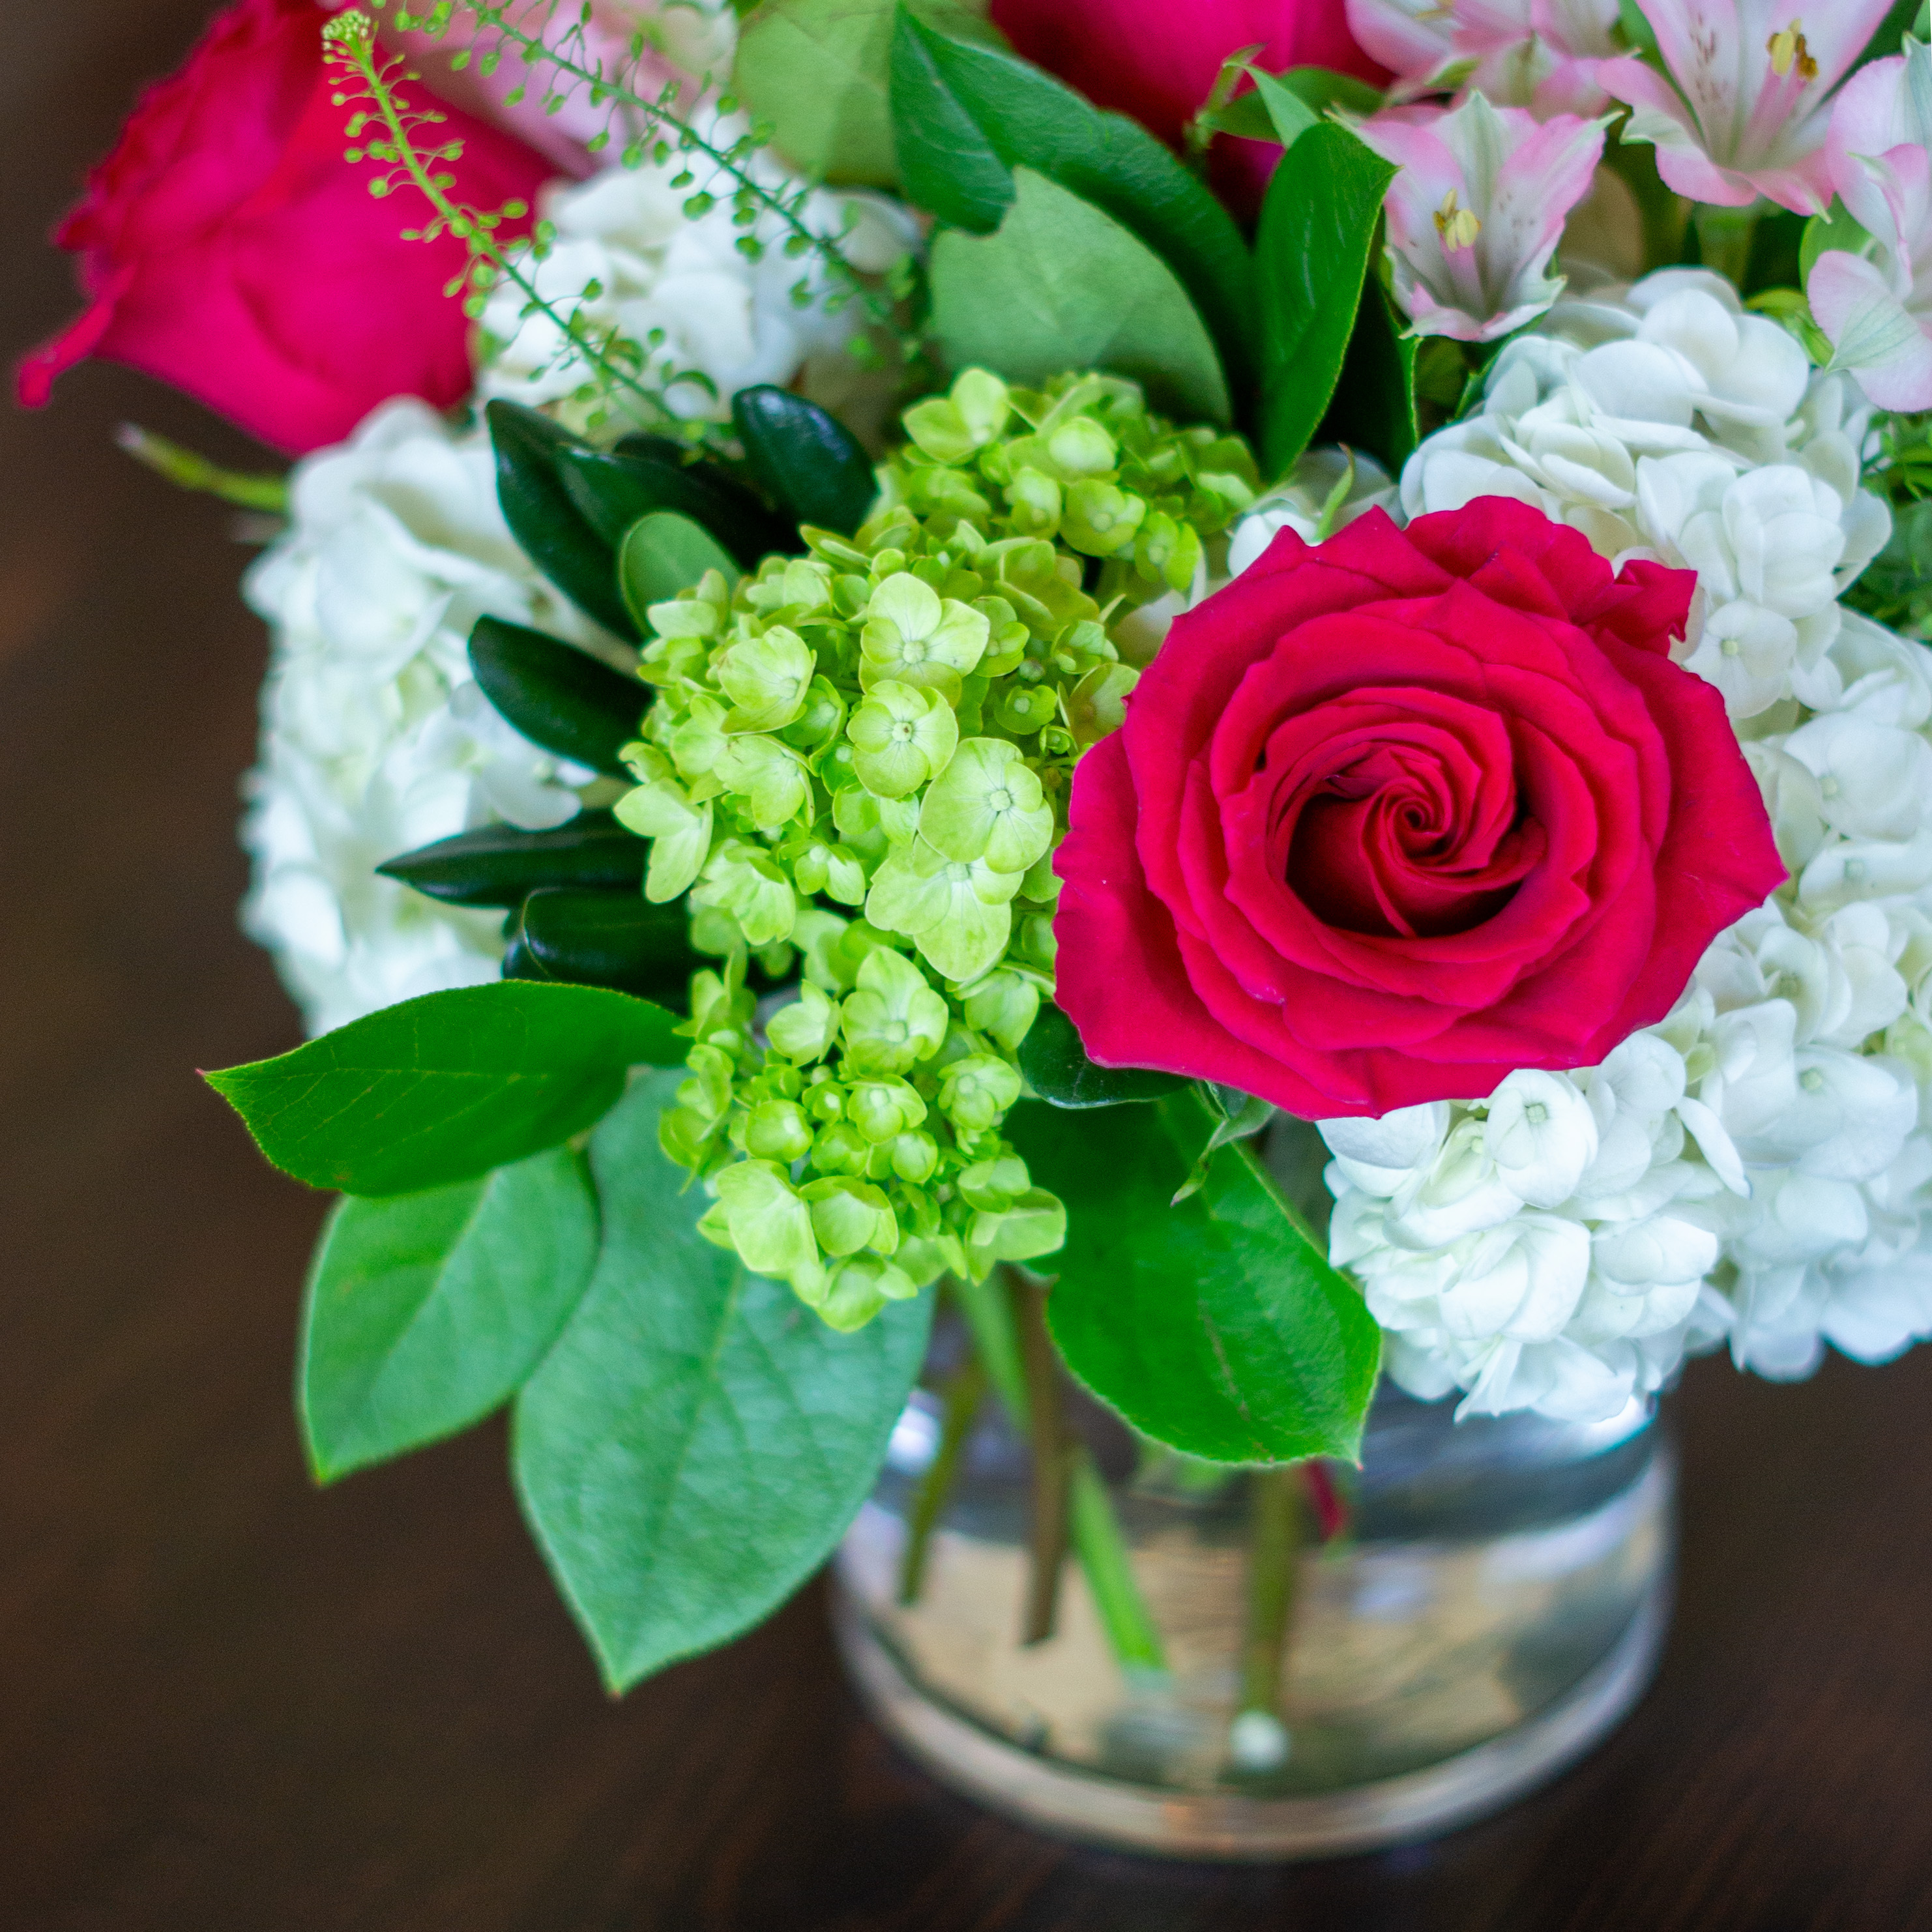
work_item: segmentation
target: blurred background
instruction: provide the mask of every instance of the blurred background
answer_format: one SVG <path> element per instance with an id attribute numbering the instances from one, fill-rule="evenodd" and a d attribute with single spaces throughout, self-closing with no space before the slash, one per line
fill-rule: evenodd
<path id="1" fill-rule="evenodd" d="M 98 364 L 68 376 L 46 412 L 0 410 L 0 1926 L 34 1929 L 719 1928 L 1123 1932 L 1305 1926 L 1899 1931 L 1932 1922 L 1932 1352 L 1875 1375 L 1834 1359 L 1812 1383 L 1783 1390 L 1700 1364 L 1674 1402 L 1687 1471 L 1681 1610 L 1659 1684 L 1621 1734 L 1580 1768 L 1512 1814 L 1432 1846 L 1291 1872 L 1215 1872 L 1075 1852 L 985 1817 L 927 1782 L 866 1726 L 838 1676 L 815 1586 L 762 1632 L 609 1704 L 515 1515 L 496 1426 L 321 1494 L 305 1478 L 288 1396 L 303 1265 L 324 1202 L 272 1174 L 194 1072 L 284 1050 L 299 1030 L 266 959 L 238 935 L 238 776 L 251 759 L 265 637 L 236 593 L 248 552 L 224 506 L 176 493 L 116 449 L 116 425 L 132 420 L 246 468 L 262 453 L 158 385 Z M 45 241 L 142 82 L 176 65 L 212 10 L 207 0 L 70 0 L 9 10 L 0 84 L 0 346 L 10 366 L 77 308 L 68 264 Z"/>

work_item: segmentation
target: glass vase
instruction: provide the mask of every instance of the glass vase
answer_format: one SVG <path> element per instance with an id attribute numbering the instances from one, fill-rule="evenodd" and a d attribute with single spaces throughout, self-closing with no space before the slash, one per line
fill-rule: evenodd
<path id="1" fill-rule="evenodd" d="M 844 1540 L 835 1567 L 835 1616 L 841 1647 L 861 1695 L 882 1728 L 935 1775 L 989 1807 L 1045 1830 L 1117 1847 L 1191 1858 L 1271 1860 L 1357 1852 L 1436 1833 L 1498 1808 L 1551 1778 L 1611 1730 L 1640 1696 L 1653 1670 L 1669 1615 L 1674 1529 L 1675 1460 L 1652 1404 L 1635 1402 L 1612 1421 L 1579 1425 L 1524 1415 L 1453 1422 L 1454 1403 L 1421 1404 L 1384 1383 L 1370 1413 L 1362 1468 L 1226 1472 L 1150 1450 L 1108 1413 L 1067 1392 L 1069 1554 L 1054 1569 L 1050 1635 L 1040 1636 L 1042 1575 L 1033 1457 L 999 1398 L 986 1392 L 964 1423 L 946 1396 L 922 1386 L 902 1415 L 882 1478 Z M 944 1391 L 964 1328 L 941 1327 L 929 1382 Z"/>

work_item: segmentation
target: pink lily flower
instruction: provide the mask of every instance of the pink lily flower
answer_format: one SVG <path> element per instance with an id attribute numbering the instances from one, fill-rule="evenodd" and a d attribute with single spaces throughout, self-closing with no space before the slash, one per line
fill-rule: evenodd
<path id="1" fill-rule="evenodd" d="M 1654 142 L 1659 172 L 1668 187 L 1696 202 L 1744 207 L 1762 195 L 1801 214 L 1824 212 L 1832 190 L 1825 149 L 1831 92 L 1890 10 L 1883 0 L 1636 0 L 1655 33 L 1670 81 L 1635 56 L 1600 63 L 1597 76 L 1610 94 L 1634 110 L 1624 137 Z"/>
<path id="2" fill-rule="evenodd" d="M 1834 346 L 1833 367 L 1850 370 L 1870 401 L 1883 408 L 1913 412 L 1932 407 L 1932 48 L 1908 36 L 1904 55 L 1870 64 L 1847 83 L 1834 105 L 1826 147 L 1833 185 L 1850 212 L 1873 238 L 1861 253 L 1833 249 L 1820 254 L 1806 290 L 1814 317 Z"/>
<path id="3" fill-rule="evenodd" d="M 1385 202 L 1388 242 L 1394 260 L 1395 297 L 1411 318 L 1416 333 L 1485 342 L 1509 333 L 1551 305 L 1564 282 L 1546 273 L 1570 210 L 1587 194 L 1603 149 L 1605 122 L 1560 114 L 1543 123 L 1523 108 L 1496 108 L 1478 92 L 1452 110 L 1417 106 L 1388 110 L 1351 125 L 1369 147 L 1400 168 Z"/>
<path id="4" fill-rule="evenodd" d="M 1460 98 L 1480 91 L 1494 104 L 1530 107 L 1542 118 L 1558 112 L 1594 114 L 1606 106 L 1608 98 L 1595 77 L 1598 62 L 1618 51 L 1612 32 L 1619 16 L 1617 0 L 1347 0 L 1347 19 L 1354 38 L 1371 56 L 1397 74 L 1408 94 L 1460 88 Z"/>

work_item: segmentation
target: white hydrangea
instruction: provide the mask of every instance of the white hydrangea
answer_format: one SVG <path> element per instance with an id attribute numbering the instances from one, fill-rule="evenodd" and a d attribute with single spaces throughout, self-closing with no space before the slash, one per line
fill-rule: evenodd
<path id="1" fill-rule="evenodd" d="M 1408 515 L 1506 494 L 1580 529 L 1606 556 L 1648 555 L 1699 572 L 1700 592 L 1683 660 L 1726 692 L 1792 880 L 1712 944 L 1672 1012 L 1588 1070 L 1512 1074 L 1486 1102 L 1441 1102 L 1374 1120 L 1328 1121 L 1334 1259 L 1354 1269 L 1388 1336 L 1390 1372 L 1420 1396 L 1465 1390 L 1462 1412 L 1601 1418 L 1666 1381 L 1687 1352 L 1728 1343 L 1739 1366 L 1785 1378 L 1810 1373 L 1828 1344 L 1862 1361 L 1887 1360 L 1932 1330 L 1932 659 L 1835 601 L 1888 533 L 1888 512 L 1857 482 L 1864 424 L 1839 378 L 1814 376 L 1782 332 L 1746 315 L 1716 277 L 1672 270 L 1638 285 L 1623 302 L 1567 303 L 1497 359 L 1484 413 L 1431 437 L 1404 470 L 1401 505 Z"/>
<path id="2" fill-rule="evenodd" d="M 827 404 L 847 402 L 858 372 L 843 349 L 863 318 L 855 302 L 831 305 L 840 292 L 817 254 L 791 255 L 784 245 L 792 231 L 769 210 L 747 228 L 734 223 L 730 196 L 706 176 L 702 158 L 674 150 L 664 161 L 607 169 L 584 183 L 551 183 L 539 198 L 556 240 L 532 272 L 538 292 L 559 316 L 580 317 L 598 332 L 614 328 L 646 354 L 639 380 L 680 417 L 723 421 L 738 388 L 797 380 Z M 478 393 L 535 405 L 565 402 L 592 373 L 554 322 L 506 280 L 494 292 L 482 320 L 487 351 Z M 920 233 L 907 208 L 883 195 L 817 190 L 806 196 L 799 218 L 812 232 L 832 238 L 854 268 L 882 274 L 917 244 Z M 746 164 L 760 186 L 788 196 L 802 184 L 765 152 Z M 738 116 L 715 117 L 704 130 L 716 146 L 728 146 L 744 131 Z M 716 192 L 715 205 L 694 217 L 685 212 L 697 194 Z M 762 247 L 755 261 L 738 244 L 749 237 Z M 651 412 L 640 406 L 638 421 L 649 428 Z M 802 282 L 809 298 L 801 304 L 794 293 Z M 882 407 L 890 392 L 875 382 Z"/>
<path id="3" fill-rule="evenodd" d="M 592 775 L 544 754 L 506 724 L 470 679 L 466 645 L 471 625 L 485 613 L 534 626 L 622 662 L 626 652 L 549 588 L 512 540 L 496 502 L 491 452 L 480 431 L 457 432 L 422 402 L 400 398 L 376 410 L 348 443 L 306 458 L 292 472 L 289 527 L 248 573 L 244 595 L 272 629 L 259 764 L 247 779 L 244 842 L 254 862 L 244 927 L 268 949 L 313 1033 L 323 1031 L 400 998 L 495 977 L 503 950 L 500 914 L 445 907 L 374 872 L 375 866 L 412 848 L 494 819 L 537 829 L 572 816 Z"/>
<path id="4" fill-rule="evenodd" d="M 1882 548 L 1890 531 L 1887 507 L 1860 486 L 1860 448 L 1870 411 L 1846 377 L 1815 376 L 1796 340 L 1772 321 L 1744 313 L 1727 282 L 1702 270 L 1670 269 L 1651 275 L 1622 295 L 1560 303 L 1538 332 L 1509 344 L 1490 372 L 1482 411 L 1432 436 L 1404 468 L 1400 502 L 1407 516 L 1458 508 L 1480 495 L 1511 496 L 1581 531 L 1605 556 L 1649 556 L 1700 575 L 1684 661 L 1723 691 L 1734 719 L 1750 718 L 1792 694 L 1812 703 L 1814 678 L 1838 626 L 1838 596 Z"/>

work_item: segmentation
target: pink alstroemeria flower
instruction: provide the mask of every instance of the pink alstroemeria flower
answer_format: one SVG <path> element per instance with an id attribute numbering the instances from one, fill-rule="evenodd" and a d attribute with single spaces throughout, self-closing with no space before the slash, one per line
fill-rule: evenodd
<path id="1" fill-rule="evenodd" d="M 1558 112 L 1595 114 L 1609 100 L 1596 77 L 1597 63 L 1618 52 L 1612 32 L 1618 18 L 1618 0 L 1347 0 L 1348 23 L 1356 41 L 1376 60 L 1396 74 L 1409 94 L 1451 88 L 1480 92 L 1494 104 L 1530 107 L 1544 118 Z"/>
<path id="2" fill-rule="evenodd" d="M 1872 402 L 1881 407 L 1912 412 L 1932 407 L 1932 48 L 1908 36 L 1902 56 L 1871 63 L 1846 84 L 1834 105 L 1826 148 L 1833 185 L 1849 211 L 1874 238 L 1866 253 L 1830 250 L 1820 255 L 1807 284 L 1813 314 L 1834 348 L 1834 367 L 1850 370 Z"/>
<path id="3" fill-rule="evenodd" d="M 1419 333 L 1484 342 L 1509 333 L 1550 306 L 1564 283 L 1545 274 L 1570 211 L 1588 192 L 1604 144 L 1604 123 L 1562 114 L 1540 124 L 1528 110 L 1495 107 L 1479 92 L 1451 110 L 1419 106 L 1388 110 L 1352 125 L 1369 147 L 1400 168 L 1385 202 L 1388 242 L 1394 261 L 1394 294 Z"/>
<path id="4" fill-rule="evenodd" d="M 1601 62 L 1597 76 L 1610 94 L 1634 110 L 1624 137 L 1654 142 L 1660 175 L 1670 188 L 1696 202 L 1744 207 L 1762 195 L 1798 214 L 1822 214 L 1832 192 L 1825 149 L 1831 92 L 1890 11 L 1886 0 L 1637 0 L 1655 33 L 1670 82 L 1635 56 Z"/>

